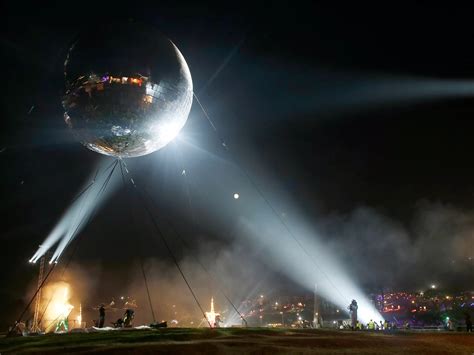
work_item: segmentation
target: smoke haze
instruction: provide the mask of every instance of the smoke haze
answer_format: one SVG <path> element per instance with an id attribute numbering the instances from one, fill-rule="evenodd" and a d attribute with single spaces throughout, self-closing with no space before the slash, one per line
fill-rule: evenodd
<path id="1" fill-rule="evenodd" d="M 316 245 L 305 238 L 300 239 L 333 283 L 343 291 L 347 281 L 364 286 L 363 292 L 405 288 L 415 291 L 427 290 L 434 283 L 440 288 L 467 290 L 473 285 L 474 211 L 463 211 L 453 206 L 422 201 L 417 204 L 417 211 L 411 224 L 407 226 L 388 217 L 371 207 L 360 207 L 347 214 L 334 214 L 317 219 L 315 230 L 319 239 Z M 307 263 L 306 257 L 297 246 L 288 242 L 278 226 L 267 224 L 265 228 L 257 225 L 248 219 L 241 219 L 236 226 L 235 237 L 231 240 L 191 246 L 193 250 L 185 249 L 179 262 L 205 312 L 210 309 L 210 297 L 214 297 L 216 308 L 230 323 L 239 324 L 239 319 L 220 291 L 224 291 L 242 313 L 248 311 L 241 303 L 248 298 L 257 298 L 261 294 L 275 301 L 279 295 L 310 295 L 314 286 L 310 281 L 316 280 L 327 292 L 322 289 L 322 294 L 327 300 L 338 304 L 343 302 L 337 292 L 332 291 L 324 276 L 318 275 L 313 265 Z M 93 307 L 102 302 L 107 303 L 122 296 L 134 298 L 139 306 L 136 312 L 136 324 L 152 322 L 152 318 L 139 262 L 137 260 L 129 267 L 124 269 L 76 263 L 66 278 L 74 290 L 79 290 L 84 305 L 85 321 L 97 318 Z M 157 321 L 178 319 L 180 326 L 196 326 L 203 316 L 177 270 L 167 258 L 148 258 L 143 261 Z M 121 316 L 120 312 L 108 312 L 108 322 Z M 312 248 L 324 245 L 326 256 L 321 255 L 319 251 Z M 280 249 L 273 244 L 278 240 L 284 248 Z M 209 271 L 209 275 L 202 269 L 201 264 Z M 289 255 L 279 260 L 274 257 Z M 300 228 L 295 235 L 302 236 Z M 348 299 L 354 295 L 344 294 Z"/>

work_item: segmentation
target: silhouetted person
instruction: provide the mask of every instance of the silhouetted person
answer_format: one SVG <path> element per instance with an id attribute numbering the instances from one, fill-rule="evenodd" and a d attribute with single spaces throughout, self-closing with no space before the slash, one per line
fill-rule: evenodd
<path id="1" fill-rule="evenodd" d="M 357 321 L 357 315 L 358 305 L 356 301 L 357 300 L 352 300 L 351 304 L 348 307 L 349 310 L 351 315 L 351 326 L 352 330 L 354 330 L 356 329 Z"/>
<path id="2" fill-rule="evenodd" d="M 466 313 L 465 321 L 466 325 L 466 331 L 468 332 L 472 332 L 473 330 L 472 321 L 469 313 Z"/>
<path id="3" fill-rule="evenodd" d="M 127 309 L 125 312 L 123 319 L 123 327 L 131 327 L 132 325 L 132 321 L 134 317 L 134 311 L 131 309 Z"/>
<path id="4" fill-rule="evenodd" d="M 99 321 L 98 326 L 99 328 L 103 328 L 105 320 L 105 308 L 103 304 L 101 304 L 99 310 Z"/>

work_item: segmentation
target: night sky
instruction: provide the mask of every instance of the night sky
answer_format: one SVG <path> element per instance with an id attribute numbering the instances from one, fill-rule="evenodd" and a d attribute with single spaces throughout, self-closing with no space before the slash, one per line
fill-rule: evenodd
<path id="1" fill-rule="evenodd" d="M 43 2 L 31 6 L 17 0 L 4 5 L 1 38 L 2 75 L 0 160 L 2 164 L 1 243 L 2 247 L 0 305 L 18 312 L 36 279 L 36 270 L 26 262 L 89 177 L 101 157 L 75 141 L 64 125 L 60 100 L 63 88 L 62 66 L 69 44 L 80 31 L 105 21 L 140 21 L 157 27 L 177 44 L 191 69 L 195 90 L 231 149 L 232 157 L 220 148 L 219 139 L 206 123 L 195 103 L 182 134 L 218 158 L 239 162 L 271 199 L 278 188 L 298 206 L 298 211 L 334 241 L 344 244 L 345 231 L 367 225 L 374 214 L 407 235 L 407 250 L 411 242 L 416 248 L 433 250 L 429 257 L 463 265 L 458 268 L 438 271 L 437 280 L 447 288 L 467 289 L 474 284 L 473 263 L 466 258 L 474 255 L 474 188 L 473 139 L 474 89 L 473 8 L 436 6 L 424 1 L 403 8 L 385 4 L 372 7 L 338 5 L 252 4 L 235 7 L 169 2 L 152 6 L 139 2 L 128 7 L 99 5 L 93 2 L 63 2 L 50 7 Z M 212 243 L 218 251 L 230 243 L 223 235 L 228 235 L 234 246 L 239 234 L 231 235 L 239 213 L 231 196 L 237 189 L 244 204 L 246 194 L 256 194 L 242 179 L 229 181 L 223 174 L 223 166 L 209 164 L 216 169 L 200 171 L 201 158 L 182 157 L 197 174 L 190 185 L 197 212 L 190 211 L 183 187 L 172 183 L 182 168 L 168 159 L 172 146 L 130 163 L 143 185 L 155 191 L 161 215 L 166 214 L 196 246 Z M 111 266 L 124 275 L 138 253 L 148 258 L 165 258 L 166 254 L 159 246 L 142 248 L 130 255 L 131 238 L 149 236 L 145 213 L 135 204 L 136 225 L 126 224 L 128 199 L 120 187 L 84 232 L 77 259 L 96 265 Z M 393 287 L 421 288 L 420 279 L 406 272 L 386 282 L 369 278 L 359 281 L 368 288 Z M 387 265 L 387 260 L 400 261 L 386 249 L 379 255 L 369 253 L 353 263 L 368 263 L 371 269 L 396 269 L 398 265 Z M 464 249 L 457 255 L 444 255 L 442 245 L 455 230 Z M 417 245 L 425 227 L 439 224 L 442 232 L 434 231 L 428 245 Z M 403 96 L 403 88 L 391 83 L 407 79 L 420 88 L 416 94 Z M 458 79 L 472 84 L 472 92 L 455 92 Z M 433 85 L 450 94 L 433 96 L 423 90 Z M 428 275 L 422 256 L 417 264 L 419 275 Z M 280 211 L 287 206 L 279 200 L 273 200 Z M 220 213 L 218 204 L 227 204 Z"/>

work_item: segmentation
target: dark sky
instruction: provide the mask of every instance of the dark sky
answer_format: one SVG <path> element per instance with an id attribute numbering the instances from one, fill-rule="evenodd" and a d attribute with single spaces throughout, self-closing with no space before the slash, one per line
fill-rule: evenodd
<path id="1" fill-rule="evenodd" d="M 367 7 L 323 4 L 301 5 L 252 4 L 230 7 L 199 2 L 189 5 L 169 1 L 151 6 L 141 2 L 125 7 L 85 1 L 30 5 L 17 1 L 6 3 L 2 12 L 1 55 L 2 59 L 1 132 L 2 192 L 1 271 L 6 281 L 0 295 L 3 305 L 19 307 L 23 294 L 33 281 L 35 272 L 25 262 L 54 225 L 93 169 L 99 156 L 73 141 L 63 122 L 60 101 L 62 89 L 62 66 L 68 46 L 81 29 L 93 27 L 103 21 L 140 21 L 157 27 L 177 44 L 190 66 L 195 88 L 239 162 L 263 186 L 268 176 L 294 200 L 308 219 L 321 221 L 322 225 L 332 230 L 345 223 L 358 223 L 359 208 L 367 208 L 386 217 L 407 231 L 409 241 L 414 243 L 420 238 L 418 225 L 427 209 L 442 208 L 462 214 L 462 233 L 466 247 L 473 249 L 472 217 L 474 192 L 473 135 L 474 93 L 456 92 L 455 80 L 474 80 L 473 9 L 463 7 L 435 6 L 427 2 L 417 2 L 405 7 L 384 4 Z M 144 184 L 159 189 L 162 212 L 181 222 L 184 234 L 199 233 L 198 244 L 212 240 L 226 246 L 221 234 L 231 234 L 225 225 L 232 225 L 233 211 L 219 217 L 212 214 L 212 187 L 197 179 L 191 187 L 197 189 L 196 198 L 207 210 L 193 222 L 182 194 L 182 187 L 170 186 L 166 169 L 162 166 L 149 167 L 152 157 L 135 162 Z M 86 236 L 81 256 L 92 262 L 114 265 L 125 254 L 131 235 L 144 234 L 129 226 L 123 228 L 125 198 L 123 193 L 116 196 L 85 231 Z M 184 132 L 192 135 L 202 148 L 228 159 L 195 104 Z M 407 78 L 420 87 L 419 93 L 400 100 L 403 89 L 390 83 Z M 460 279 L 448 272 L 442 277 L 463 284 L 472 279 L 472 262 L 464 268 Z M 449 94 L 432 96 L 424 93 L 427 80 Z M 390 287 L 419 286 L 400 277 Z M 161 256 L 163 252 L 146 250 L 145 257 Z M 367 79 L 385 80 L 383 89 Z M 166 156 L 166 151 L 154 153 L 158 160 Z M 217 76 L 212 76 L 223 63 L 227 63 Z M 336 215 L 343 219 L 341 223 L 330 220 Z M 219 178 L 220 169 L 208 173 Z M 234 188 L 222 181 L 223 190 Z"/>

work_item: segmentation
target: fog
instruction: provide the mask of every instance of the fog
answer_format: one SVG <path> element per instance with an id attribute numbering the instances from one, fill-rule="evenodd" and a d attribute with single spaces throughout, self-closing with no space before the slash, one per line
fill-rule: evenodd
<path id="1" fill-rule="evenodd" d="M 450 205 L 420 200 L 412 221 L 407 227 L 371 207 L 362 206 L 347 214 L 334 214 L 318 217 L 312 228 L 301 225 L 293 230 L 310 255 L 314 256 L 317 266 L 288 238 L 277 223 L 270 223 L 271 216 L 254 214 L 254 219 L 241 217 L 235 224 L 235 234 L 232 239 L 192 245 L 192 249 L 181 249 L 180 265 L 205 311 L 209 311 L 211 296 L 215 301 L 216 311 L 222 314 L 227 325 L 240 324 L 239 317 L 222 294 L 223 291 L 244 314 L 249 310 L 241 303 L 249 298 L 256 298 L 263 294 L 266 301 L 276 301 L 280 295 L 307 295 L 312 293 L 316 282 L 321 296 L 342 308 L 354 297 L 369 315 L 370 305 L 366 294 L 372 291 L 399 289 L 403 286 L 412 291 L 426 290 L 434 283 L 439 288 L 467 290 L 473 286 L 474 211 L 465 211 Z M 136 324 L 153 322 L 139 261 L 136 259 L 124 269 L 111 269 L 98 264 L 75 263 L 64 279 L 72 285 L 72 293 L 80 293 L 74 300 L 82 300 L 85 322 L 97 318 L 95 307 L 100 303 L 108 304 L 112 299 L 118 300 L 120 296 L 129 296 L 137 301 Z M 143 260 L 156 320 L 177 320 L 179 326 L 206 326 L 201 313 L 180 275 L 169 258 L 147 258 Z M 107 322 L 116 320 L 123 312 L 109 310 L 107 314 Z M 205 272 L 201 264 L 210 272 Z"/>

